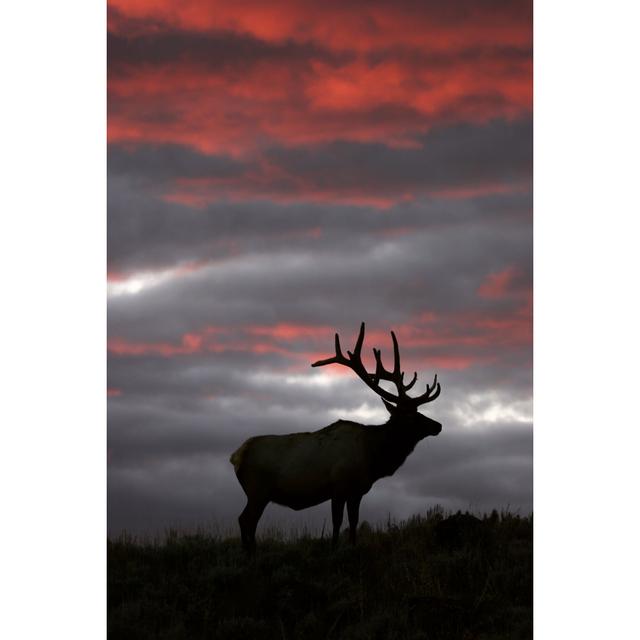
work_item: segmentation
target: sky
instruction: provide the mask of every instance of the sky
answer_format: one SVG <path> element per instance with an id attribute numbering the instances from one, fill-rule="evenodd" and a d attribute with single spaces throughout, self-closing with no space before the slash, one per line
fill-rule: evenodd
<path id="1" fill-rule="evenodd" d="M 532 10 L 530 2 L 458 0 L 452 2 L 351 0 L 338 3 L 295 1 L 110 0 L 108 4 L 108 531 L 161 532 L 170 527 L 216 526 L 232 531 L 245 499 L 228 460 L 231 452 L 252 435 L 314 431 L 342 417 L 375 425 L 389 417 L 379 398 L 343 366 L 311 369 L 310 362 L 333 355 L 333 334 L 338 330 L 344 346 L 353 346 L 361 321 L 366 321 L 365 363 L 373 364 L 372 347 L 391 355 L 390 329 L 397 333 L 404 369 L 425 384 L 437 373 L 443 393 L 420 410 L 444 425 L 440 436 L 423 441 L 393 477 L 380 480 L 362 501 L 361 518 L 376 522 L 423 513 L 433 505 L 479 512 L 496 508 L 528 513 L 532 510 Z M 330 515 L 326 504 L 298 513 L 270 504 L 261 525 L 320 526 Z"/>

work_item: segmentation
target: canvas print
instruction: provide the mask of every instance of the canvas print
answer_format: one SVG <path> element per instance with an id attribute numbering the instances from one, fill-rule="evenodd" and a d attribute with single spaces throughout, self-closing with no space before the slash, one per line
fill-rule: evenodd
<path id="1" fill-rule="evenodd" d="M 386 1 L 232 0 L 108 0 L 108 236 L 107 605 L 109 638 L 155 639 L 328 638 L 516 639 L 532 637 L 533 496 L 532 483 L 532 3 L 520 0 Z"/>

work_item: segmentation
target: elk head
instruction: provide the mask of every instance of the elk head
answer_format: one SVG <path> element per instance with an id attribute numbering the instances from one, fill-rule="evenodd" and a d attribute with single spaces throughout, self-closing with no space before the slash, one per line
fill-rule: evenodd
<path id="1" fill-rule="evenodd" d="M 411 430 L 422 437 L 439 435 L 442 425 L 418 412 L 418 407 L 436 399 L 442 390 L 435 374 L 432 386 L 427 383 L 425 392 L 415 397 L 410 397 L 407 393 L 417 383 L 417 372 L 414 372 L 412 379 L 405 385 L 404 379 L 405 375 L 401 368 L 398 342 L 395 333 L 391 330 L 394 358 L 393 370 L 389 371 L 383 366 L 380 349 L 373 348 L 376 365 L 375 372 L 371 373 L 366 370 L 361 358 L 365 334 L 365 323 L 363 322 L 353 351 L 347 351 L 346 357 L 342 351 L 338 333 L 335 334 L 335 356 L 314 362 L 311 366 L 316 367 L 332 364 L 339 364 L 349 368 L 370 388 L 379 396 L 391 416 L 390 422 L 396 423 L 399 428 Z M 380 386 L 381 381 L 391 382 L 396 387 L 396 395 Z"/>

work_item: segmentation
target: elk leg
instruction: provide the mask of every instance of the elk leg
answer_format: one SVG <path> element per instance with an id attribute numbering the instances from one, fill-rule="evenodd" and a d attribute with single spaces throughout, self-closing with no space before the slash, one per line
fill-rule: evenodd
<path id="1" fill-rule="evenodd" d="M 339 538 L 340 529 L 342 524 L 345 501 L 339 498 L 335 498 L 331 500 L 333 532 L 332 544 L 334 548 L 337 546 Z"/>
<path id="2" fill-rule="evenodd" d="M 359 518 L 359 508 L 362 496 L 356 496 L 358 497 L 347 499 L 347 509 L 349 524 L 349 540 L 351 544 L 355 544 L 356 540 L 356 535 Z"/>
<path id="3" fill-rule="evenodd" d="M 246 507 L 241 514 L 238 519 L 241 531 L 242 544 L 245 551 L 251 555 L 255 552 L 255 534 L 258 522 L 265 508 L 267 503 L 248 500 Z"/>

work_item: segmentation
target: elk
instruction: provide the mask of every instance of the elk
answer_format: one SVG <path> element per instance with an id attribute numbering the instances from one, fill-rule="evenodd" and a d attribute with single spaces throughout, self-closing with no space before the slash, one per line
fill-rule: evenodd
<path id="1" fill-rule="evenodd" d="M 337 545 L 346 503 L 349 525 L 349 541 L 355 545 L 361 499 L 378 479 L 393 475 L 413 450 L 418 442 L 428 436 L 438 436 L 443 426 L 418 412 L 418 407 L 437 398 L 442 390 L 435 374 L 432 386 L 427 383 L 425 392 L 414 398 L 406 394 L 417 382 L 417 374 L 406 384 L 401 369 L 398 342 L 392 330 L 394 364 L 391 372 L 382 363 L 380 350 L 373 348 L 376 366 L 374 373 L 368 372 L 362 362 L 361 354 L 365 336 L 365 325 L 363 321 L 354 349 L 345 356 L 341 349 L 339 335 L 335 333 L 335 356 L 313 362 L 312 367 L 336 364 L 348 367 L 372 390 L 380 396 L 391 417 L 386 423 L 379 425 L 366 425 L 347 420 L 340 420 L 318 431 L 250 437 L 230 456 L 236 475 L 247 497 L 247 503 L 239 518 L 243 548 L 251 555 L 255 550 L 255 533 L 258 522 L 267 504 L 271 502 L 300 510 L 331 500 L 333 532 L 333 546 Z M 380 386 L 381 380 L 395 384 L 395 394 Z"/>

